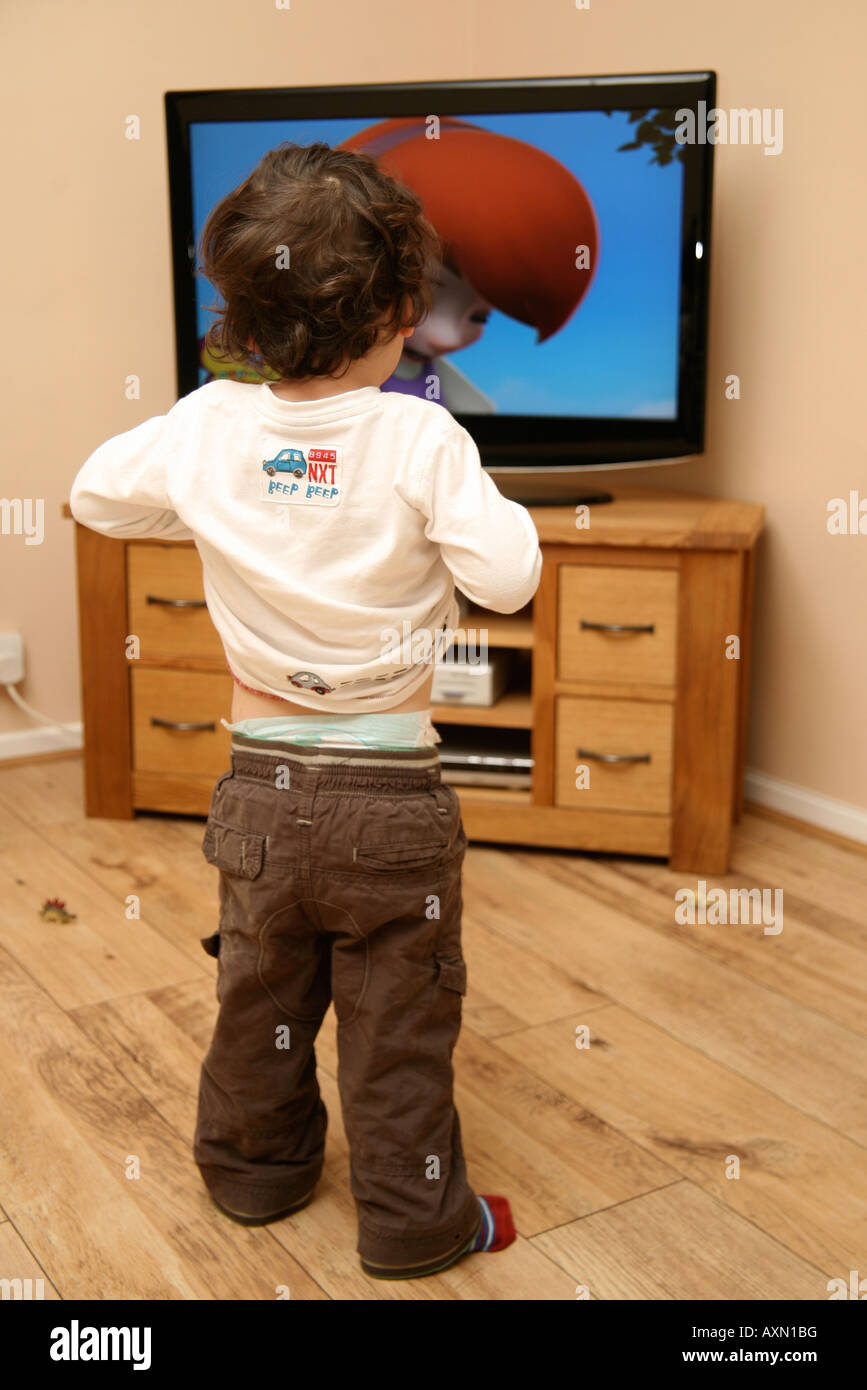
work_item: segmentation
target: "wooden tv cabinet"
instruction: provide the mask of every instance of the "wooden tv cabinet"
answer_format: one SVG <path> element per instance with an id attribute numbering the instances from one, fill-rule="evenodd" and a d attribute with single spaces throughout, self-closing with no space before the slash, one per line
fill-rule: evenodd
<path id="1" fill-rule="evenodd" d="M 531 674 L 523 688 L 508 689 L 491 708 L 435 706 L 434 721 L 529 730 L 534 768 L 530 790 L 457 786 L 469 840 L 658 856 L 687 872 L 721 874 L 728 870 L 731 829 L 741 807 L 755 543 L 764 523 L 759 504 L 617 486 L 613 503 L 591 507 L 589 529 L 578 528 L 573 507 L 530 507 L 544 552 L 541 584 L 530 607 L 512 616 L 474 610 L 464 621 L 467 628 L 487 629 L 488 646 L 528 652 Z M 142 810 L 206 815 L 214 780 L 229 764 L 229 734 L 218 721 L 229 716 L 232 686 L 221 645 L 204 606 L 200 561 L 192 541 L 110 540 L 76 523 L 85 756 L 86 811 L 89 816 L 127 818 Z M 130 634 L 140 639 L 140 656 L 132 661 L 125 655 Z"/>

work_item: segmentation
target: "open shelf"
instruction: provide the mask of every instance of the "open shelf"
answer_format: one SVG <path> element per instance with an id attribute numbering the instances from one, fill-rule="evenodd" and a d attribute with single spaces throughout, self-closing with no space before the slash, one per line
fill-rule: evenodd
<path id="1" fill-rule="evenodd" d="M 489 660 L 501 659 L 506 661 L 505 687 L 492 705 L 475 705 L 457 702 L 451 703 L 434 702 L 432 716 L 435 724 L 530 730 L 533 722 L 532 685 L 532 642 L 523 647 L 522 623 L 531 622 L 531 618 L 511 615 L 519 621 L 514 624 L 511 647 L 504 640 L 510 635 L 490 626 L 489 631 Z M 503 624 L 512 621 L 508 614 Z M 472 621 L 466 624 L 472 629 Z M 493 640 L 497 630 L 497 642 Z"/>
<path id="2" fill-rule="evenodd" d="M 532 602 L 514 614 L 500 614 L 472 605 L 467 613 L 461 616 L 461 626 L 455 630 L 455 641 L 468 643 L 471 639 L 466 635 L 468 630 L 476 633 L 476 643 L 480 632 L 487 631 L 487 644 L 489 648 L 498 647 L 526 650 L 532 650 L 533 644 Z"/>
<path id="3" fill-rule="evenodd" d="M 533 805 L 529 775 L 522 786 L 503 786 L 486 780 L 482 770 L 472 764 L 484 760 L 491 773 L 498 769 L 490 764 L 490 756 L 530 758 L 533 710 L 531 687 L 532 659 L 532 604 L 519 614 L 501 616 L 472 610 L 461 618 L 465 629 L 478 631 L 487 622 L 489 653 L 494 647 L 507 648 L 499 654 L 508 658 L 507 686 L 491 706 L 434 703 L 432 714 L 434 724 L 441 727 L 443 742 L 439 750 L 443 763 L 443 780 L 451 784 L 465 804 L 496 803 L 502 806 L 520 807 Z M 478 770 L 479 781 L 463 779 L 474 775 Z"/>
<path id="4" fill-rule="evenodd" d="M 530 729 L 532 725 L 532 701 L 530 691 L 504 691 L 493 706 L 447 705 L 433 705 L 432 717 L 434 723 L 455 724 Z"/>

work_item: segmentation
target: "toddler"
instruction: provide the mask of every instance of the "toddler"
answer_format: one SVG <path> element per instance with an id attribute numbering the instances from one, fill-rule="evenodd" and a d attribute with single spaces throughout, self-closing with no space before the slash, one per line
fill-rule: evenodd
<path id="1" fill-rule="evenodd" d="M 327 1118 L 316 1076 L 314 1041 L 332 1000 L 338 1023 L 338 1084 L 349 1149 L 362 1269 L 374 1278 L 412 1278 L 440 1271 L 471 1252 L 501 1249 L 515 1238 L 507 1200 L 475 1193 L 467 1181 L 451 1064 L 467 983 L 461 940 L 461 870 L 467 843 L 456 793 L 443 783 L 429 696 L 441 635 L 459 625 L 455 586 L 482 607 L 510 614 L 531 600 L 542 572 L 538 537 L 527 509 L 502 497 L 483 468 L 471 437 L 437 401 L 382 391 L 414 329 L 428 314 L 441 248 L 417 198 L 366 155 L 287 143 L 268 153 L 246 181 L 213 208 L 201 236 L 201 267 L 224 301 L 205 344 L 233 370 L 254 360 L 264 380 L 214 379 L 177 402 L 170 411 L 106 442 L 83 464 L 69 498 L 75 520 L 109 536 L 193 540 L 201 558 L 206 602 L 233 677 L 231 765 L 213 789 L 202 852 L 219 870 L 219 929 L 202 944 L 217 961 L 218 1018 L 201 1076 L 193 1157 L 219 1211 L 249 1226 L 277 1221 L 311 1201 L 322 1170 Z"/>

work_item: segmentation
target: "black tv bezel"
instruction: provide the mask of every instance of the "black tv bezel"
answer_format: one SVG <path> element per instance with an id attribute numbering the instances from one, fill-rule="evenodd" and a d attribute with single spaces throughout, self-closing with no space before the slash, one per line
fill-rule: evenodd
<path id="1" fill-rule="evenodd" d="M 474 115 L 536 111 L 662 108 L 709 110 L 715 106 L 716 74 L 711 70 L 681 73 L 432 82 L 165 92 L 165 102 L 175 310 L 177 387 L 181 397 L 198 387 L 197 275 L 193 220 L 189 128 L 195 122 L 279 120 L 351 117 L 382 119 L 402 115 Z M 486 465 L 504 468 L 596 466 L 684 458 L 704 450 L 713 152 L 712 143 L 684 145 L 684 192 L 682 225 L 677 419 L 669 421 L 595 417 L 453 414 L 472 435 Z M 701 242 L 704 254 L 697 259 L 693 248 Z"/>

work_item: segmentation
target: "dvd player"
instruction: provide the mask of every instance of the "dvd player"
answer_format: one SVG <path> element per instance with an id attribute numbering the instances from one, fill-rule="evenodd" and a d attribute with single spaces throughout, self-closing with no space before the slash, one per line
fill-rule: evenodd
<path id="1" fill-rule="evenodd" d="M 457 785 L 474 785 L 529 789 L 532 783 L 533 760 L 530 754 L 530 734 L 528 730 L 466 726 L 442 725 L 437 727 L 443 741 L 437 746 L 444 780 Z"/>

